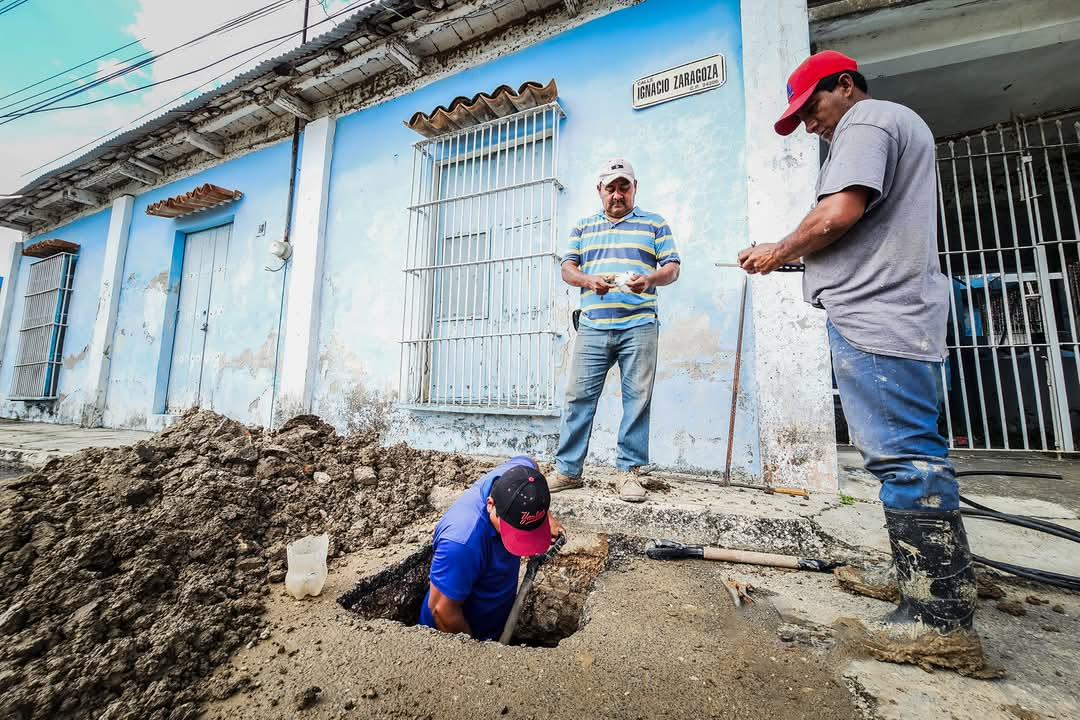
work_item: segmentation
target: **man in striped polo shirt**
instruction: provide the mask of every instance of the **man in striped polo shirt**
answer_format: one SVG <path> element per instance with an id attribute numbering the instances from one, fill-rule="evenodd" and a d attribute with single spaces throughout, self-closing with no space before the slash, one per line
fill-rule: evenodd
<path id="1" fill-rule="evenodd" d="M 557 477 L 548 484 L 551 492 L 580 487 L 595 412 L 608 370 L 617 362 L 620 367 L 623 413 L 618 435 L 617 488 L 620 498 L 629 502 L 642 502 L 646 495 L 636 470 L 648 463 L 650 408 L 655 374 L 658 328 L 656 287 L 676 282 L 681 263 L 670 228 L 662 217 L 635 207 L 636 176 L 630 163 L 620 158 L 606 162 L 600 171 L 597 187 L 603 210 L 578 222 L 571 231 L 569 247 L 561 266 L 562 279 L 569 285 L 581 288 L 580 330 L 575 345 L 556 459 Z"/>

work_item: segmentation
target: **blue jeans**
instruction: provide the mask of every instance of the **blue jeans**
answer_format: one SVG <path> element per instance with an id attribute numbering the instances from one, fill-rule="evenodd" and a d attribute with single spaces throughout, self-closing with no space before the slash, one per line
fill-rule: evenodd
<path id="1" fill-rule="evenodd" d="M 940 386 L 940 366 L 936 363 L 868 353 L 851 346 L 829 321 L 827 325 L 831 349 L 833 369 L 852 443 L 861 452 L 866 469 L 878 478 L 882 484 L 879 496 L 885 508 L 905 510 L 948 511 L 958 509 L 959 493 L 953 465 L 947 458 L 949 448 L 938 430 Z"/>
<path id="2" fill-rule="evenodd" d="M 618 437 L 618 451 L 616 466 L 621 471 L 648 464 L 649 432 L 651 400 L 655 376 L 658 328 L 656 323 L 620 330 L 600 330 L 582 326 L 575 343 L 570 377 L 567 388 L 556 461 L 557 470 L 567 476 L 577 478 L 581 477 L 590 439 L 595 412 L 609 369 L 617 362 L 620 368 L 623 411 Z"/>

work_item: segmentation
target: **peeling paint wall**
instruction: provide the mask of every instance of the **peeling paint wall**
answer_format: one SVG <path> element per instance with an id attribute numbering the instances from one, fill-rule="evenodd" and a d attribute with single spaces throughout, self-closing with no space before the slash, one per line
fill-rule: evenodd
<path id="1" fill-rule="evenodd" d="M 265 270 L 281 263 L 266 251 L 270 241 L 283 235 L 289 172 L 290 144 L 285 142 L 230 160 L 136 197 L 112 349 L 113 355 L 103 424 L 110 427 L 155 428 L 168 420 L 163 415 L 180 268 L 185 234 L 232 222 L 225 275 L 213 281 L 211 322 L 219 324 L 215 336 L 224 340 L 207 355 L 203 367 L 203 405 L 244 422 L 269 424 L 274 366 L 277 349 L 279 310 L 285 273 Z M 244 192 L 243 198 L 227 205 L 174 220 L 145 215 L 145 207 L 159 200 L 180 194 L 206 182 Z M 257 236 L 258 226 L 266 222 L 265 234 Z"/>
<path id="2" fill-rule="evenodd" d="M 330 187 L 315 410 L 343 428 L 339 397 L 356 387 L 389 395 L 397 390 L 405 247 L 415 135 L 401 124 L 413 113 L 505 84 L 556 78 L 567 117 L 562 127 L 559 176 L 564 184 L 557 221 L 563 239 L 576 219 L 599 210 L 594 171 L 607 158 L 622 155 L 632 160 L 639 175 L 638 205 L 668 218 L 684 261 L 680 282 L 659 290 L 661 336 L 652 421 L 652 460 L 679 469 L 718 470 L 724 466 L 742 274 L 713 267 L 717 260 L 731 260 L 746 241 L 744 126 L 739 3 L 733 0 L 687 3 L 674 0 L 649 0 L 592 21 L 528 48 L 510 44 L 504 56 L 338 120 Z M 421 446 L 491 453 L 529 452 L 551 458 L 557 438 L 559 417 L 425 412 L 401 414 L 393 436 Z M 640 111 L 631 109 L 630 87 L 637 78 L 720 52 L 727 62 L 727 83 L 719 89 Z M 616 370 L 612 371 L 598 409 L 590 455 L 592 462 L 612 463 L 621 408 Z M 740 393 L 734 461 L 740 472 L 759 474 L 756 401 L 751 393 Z M 557 371 L 560 403 L 573 335 L 569 328 L 559 340 Z M 564 318 L 577 302 L 577 292 L 556 281 Z M 755 388 L 754 365 L 743 360 L 742 388 Z M 749 331 L 743 353 L 754 352 Z M 633 48 L 633 52 L 610 53 L 612 48 Z"/>
<path id="3" fill-rule="evenodd" d="M 0 416 L 49 422 L 78 423 L 85 405 L 94 401 L 85 390 L 92 385 L 87 360 L 93 330 L 110 214 L 107 209 L 81 218 L 51 231 L 45 236 L 28 240 L 26 245 L 38 240 L 56 237 L 80 245 L 69 308 L 68 325 L 65 335 L 58 384 L 59 400 L 46 403 L 31 403 L 8 400 L 14 367 L 18 357 L 19 330 L 23 320 L 24 299 L 31 265 L 38 258 L 24 257 L 20 263 L 18 275 L 4 281 L 13 283 L 11 320 L 5 340 L 6 344 L 0 376 Z"/>

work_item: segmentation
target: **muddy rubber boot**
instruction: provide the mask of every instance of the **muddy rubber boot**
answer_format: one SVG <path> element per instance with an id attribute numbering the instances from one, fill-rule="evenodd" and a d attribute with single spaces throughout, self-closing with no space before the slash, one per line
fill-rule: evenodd
<path id="1" fill-rule="evenodd" d="M 986 678 L 1001 677 L 1005 672 L 986 664 L 979 637 L 972 628 L 977 596 L 975 576 L 967 540 L 959 510 L 945 513 L 885 509 L 885 515 L 895 567 L 900 599 L 899 607 L 877 623 L 872 623 L 863 642 L 875 659 L 891 662 L 916 664 L 926 671 L 936 667 L 954 670 L 962 675 Z"/>

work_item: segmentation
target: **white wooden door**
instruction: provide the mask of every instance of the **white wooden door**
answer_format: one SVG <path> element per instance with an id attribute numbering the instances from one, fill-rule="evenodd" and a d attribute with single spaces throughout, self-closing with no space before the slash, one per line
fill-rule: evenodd
<path id="1" fill-rule="evenodd" d="M 166 406 L 169 413 L 180 412 L 191 407 L 213 407 L 211 389 L 204 384 L 206 358 L 216 352 L 224 339 L 219 304 L 214 302 L 214 285 L 220 289 L 224 280 L 231 228 L 230 224 L 190 234 L 186 237 Z"/>

